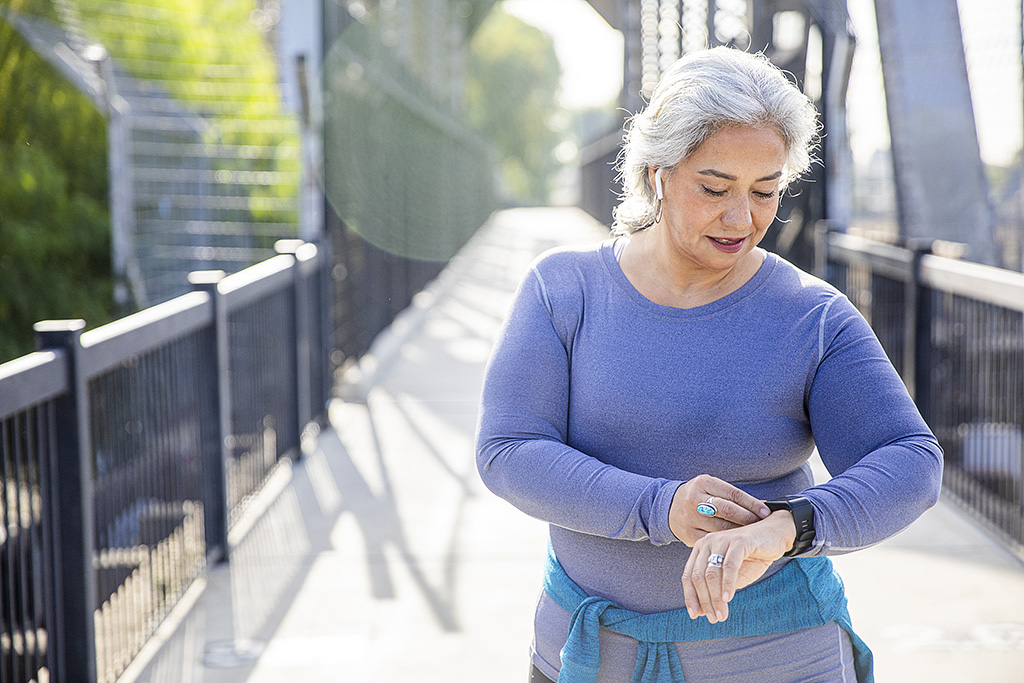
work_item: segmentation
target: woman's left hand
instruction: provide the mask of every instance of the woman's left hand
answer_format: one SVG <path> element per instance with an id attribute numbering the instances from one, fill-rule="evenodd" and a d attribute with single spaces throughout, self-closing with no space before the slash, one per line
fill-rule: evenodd
<path id="1" fill-rule="evenodd" d="M 795 542 L 796 530 L 792 514 L 786 510 L 781 510 L 760 521 L 745 526 L 708 534 L 695 543 L 684 569 L 682 579 L 685 603 L 691 618 L 706 616 L 712 624 L 728 619 L 728 604 L 736 591 L 750 585 L 763 575 L 770 565 L 781 557 Z M 721 566 L 708 560 L 720 555 Z"/>

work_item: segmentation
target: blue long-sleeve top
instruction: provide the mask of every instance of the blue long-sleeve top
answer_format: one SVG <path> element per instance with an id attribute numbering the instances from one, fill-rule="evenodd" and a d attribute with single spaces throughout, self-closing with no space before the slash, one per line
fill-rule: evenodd
<path id="1" fill-rule="evenodd" d="M 550 540 L 564 569 L 581 588 L 630 610 L 649 613 L 683 608 L 680 576 L 690 549 L 672 535 L 667 518 L 672 497 L 681 483 L 703 473 L 719 477 L 763 500 L 800 492 L 812 501 L 816 514 L 816 541 L 809 555 L 839 554 L 870 546 L 902 530 L 936 501 L 941 483 L 942 452 L 866 321 L 842 293 L 769 252 L 753 278 L 733 293 L 706 305 L 684 310 L 655 304 L 639 293 L 620 270 L 610 240 L 595 246 L 552 250 L 537 259 L 520 285 L 486 371 L 477 438 L 477 465 L 486 487 L 528 514 L 550 523 Z M 807 461 L 816 447 L 832 479 L 815 486 Z"/>

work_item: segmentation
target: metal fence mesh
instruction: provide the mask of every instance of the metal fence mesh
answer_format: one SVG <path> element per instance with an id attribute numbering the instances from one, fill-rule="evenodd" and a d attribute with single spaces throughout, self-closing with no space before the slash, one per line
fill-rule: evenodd
<path id="1" fill-rule="evenodd" d="M 138 357 L 89 382 L 95 481 L 97 610 L 95 616 L 98 681 L 115 681 L 152 635 L 157 626 L 206 565 L 202 479 L 203 449 L 216 448 L 215 370 L 209 354 L 211 329 L 205 328 Z"/>
<path id="2" fill-rule="evenodd" d="M 285 454 L 297 450 L 299 443 L 299 430 L 296 411 L 292 409 L 296 395 L 295 334 L 293 309 L 295 298 L 294 290 L 289 287 L 275 292 L 232 312 L 229 317 L 230 351 L 233 434 L 229 436 L 230 458 L 226 464 L 227 501 L 229 512 L 229 524 L 234 524 L 244 511 L 246 499 L 258 491 L 269 474 Z"/>
<path id="3" fill-rule="evenodd" d="M 989 524 L 1018 550 L 1024 548 L 1024 437 L 1024 392 L 1020 389 L 1024 376 L 1024 317 L 1021 313 L 941 291 L 931 291 L 932 328 L 931 333 L 932 361 L 931 377 L 933 401 L 930 424 L 943 446 L 945 454 L 944 484 L 946 489 Z"/>
<path id="4" fill-rule="evenodd" d="M 389 34 L 397 16 L 382 24 L 369 15 L 357 21 L 351 13 L 331 20 L 324 61 L 324 187 L 329 206 L 327 221 L 336 260 L 333 276 L 335 288 L 333 319 L 337 328 L 335 360 L 339 365 L 366 351 L 372 340 L 441 269 L 485 221 L 494 206 L 491 148 L 463 122 L 445 93 L 426 85 L 416 72 L 428 67 L 404 61 L 388 43 L 400 40 Z M 422 49 L 411 56 L 423 62 L 440 59 L 421 30 L 409 34 Z"/>
<path id="5" fill-rule="evenodd" d="M 52 665 L 47 636 L 54 618 L 54 597 L 49 587 L 52 580 L 51 523 L 47 469 L 54 458 L 56 445 L 52 430 L 53 419 L 52 404 L 47 403 L 30 408 L 0 421 L 0 481 L 4 482 L 0 502 L 0 680 L 18 683 L 47 680 Z"/>
<path id="6" fill-rule="evenodd" d="M 301 176 L 301 147 L 297 117 L 283 106 L 273 48 L 274 3 L 233 2 L 205 2 L 170 5 L 160 1 L 82 0 L 64 3 L 66 16 L 77 20 L 85 40 L 102 44 L 107 53 L 92 51 L 106 84 L 112 135 L 121 135 L 122 146 L 111 146 L 112 194 L 126 203 L 123 214 L 114 206 L 115 261 L 138 306 L 150 305 L 187 291 L 186 273 L 195 270 L 221 269 L 231 273 L 271 256 L 274 239 L 297 235 Z"/>
<path id="7" fill-rule="evenodd" d="M 944 489 L 1017 552 L 1024 552 L 1024 315 L 1019 306 L 1009 307 L 991 302 L 993 292 L 1002 287 L 1008 300 L 1024 291 L 997 270 L 988 268 L 961 281 L 927 273 L 928 266 L 906 257 L 904 272 L 896 275 L 883 259 L 862 250 L 836 251 L 834 241 L 829 240 L 828 279 L 848 295 L 870 323 L 894 365 L 908 383 L 923 414 L 944 450 Z M 949 263 L 960 263 L 950 259 L 932 259 Z"/>

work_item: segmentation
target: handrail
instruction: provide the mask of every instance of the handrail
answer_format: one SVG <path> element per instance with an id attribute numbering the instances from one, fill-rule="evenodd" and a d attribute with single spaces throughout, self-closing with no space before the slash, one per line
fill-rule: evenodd
<path id="1" fill-rule="evenodd" d="M 280 289 L 292 280 L 291 269 L 295 263 L 295 257 L 289 254 L 281 254 L 226 277 L 218 285 L 219 292 L 224 296 L 229 309 L 233 310 L 260 299 Z"/>
<path id="2" fill-rule="evenodd" d="M 213 310 L 209 295 L 203 292 L 192 292 L 81 334 L 83 367 L 88 368 L 87 378 L 95 377 L 130 359 L 176 339 L 213 322 Z"/>
<path id="3" fill-rule="evenodd" d="M 836 256 L 849 263 L 864 264 L 870 263 L 872 267 L 895 279 L 906 281 L 912 277 L 914 251 L 905 248 L 873 241 L 862 237 L 841 233 L 828 233 L 828 254 Z"/>
<path id="4" fill-rule="evenodd" d="M 68 388 L 68 379 L 63 352 L 55 351 L 43 351 L 33 353 L 0 365 L 0 420 L 52 399 L 66 392 Z"/>
<path id="5" fill-rule="evenodd" d="M 921 262 L 921 279 L 922 283 L 937 290 L 975 299 L 1013 310 L 1024 312 L 1024 273 L 1020 273 L 985 265 L 930 255 L 925 255 Z"/>
<path id="6" fill-rule="evenodd" d="M 890 358 L 900 370 L 921 411 L 945 451 L 944 491 L 1004 540 L 1010 548 L 1024 557 L 1024 417 L 1019 408 L 1024 402 L 1024 273 L 973 263 L 839 233 L 825 233 L 826 272 L 865 313 Z M 846 277 L 843 270 L 853 264 L 867 272 L 855 278 Z"/>
<path id="7" fill-rule="evenodd" d="M 27 581 L 53 615 L 37 617 L 46 627 L 46 664 L 55 680 L 112 680 L 152 634 L 143 628 L 123 642 L 102 635 L 127 628 L 129 622 L 156 626 L 209 562 L 225 557 L 229 523 L 281 460 L 300 456 L 301 431 L 323 418 L 330 387 L 330 352 L 319 310 L 329 309 L 326 264 L 312 244 L 293 242 L 280 245 L 293 253 L 280 255 L 232 275 L 195 279 L 198 289 L 88 332 L 82 320 L 45 321 L 35 326 L 40 351 L 0 365 L 0 418 L 6 437 L 0 445 L 0 458 L 19 465 L 4 471 L 23 494 L 42 501 L 32 510 L 0 500 L 0 514 L 33 531 L 22 544 L 0 544 L 0 552 L 16 553 L 10 561 L 33 567 L 31 575 L 9 574 L 0 589 L 20 596 Z M 156 591 L 146 565 L 154 554 L 175 565 L 174 580 Z M 28 622 L 11 625 L 17 631 L 32 627 Z M 160 595 L 159 599 L 141 600 L 141 595 Z M 124 550 L 145 547 L 143 554 Z"/>

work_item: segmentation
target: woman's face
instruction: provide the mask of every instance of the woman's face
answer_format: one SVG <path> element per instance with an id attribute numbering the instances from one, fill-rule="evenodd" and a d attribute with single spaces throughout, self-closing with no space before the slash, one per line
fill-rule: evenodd
<path id="1" fill-rule="evenodd" d="M 682 258 L 699 269 L 720 271 L 731 269 L 761 241 L 775 217 L 779 200 L 779 189 L 786 153 L 783 138 L 777 130 L 769 126 L 758 127 L 730 125 L 712 135 L 667 175 L 663 174 L 663 217 L 653 230 L 666 231 L 663 236 Z M 649 172 L 653 186 L 655 172 L 652 168 Z"/>

